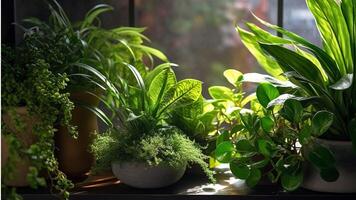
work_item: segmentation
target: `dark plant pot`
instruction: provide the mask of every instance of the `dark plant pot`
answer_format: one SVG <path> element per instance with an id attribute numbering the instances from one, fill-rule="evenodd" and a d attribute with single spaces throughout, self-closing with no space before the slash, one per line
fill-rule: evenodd
<path id="1" fill-rule="evenodd" d="M 159 188 L 168 186 L 173 184 L 179 181 L 183 176 L 186 169 L 186 164 L 179 167 L 175 168 L 162 164 L 155 166 L 151 166 L 146 163 L 126 162 L 121 163 L 113 162 L 112 167 L 113 174 L 122 182 L 127 185 L 137 188 L 141 188 L 145 189 L 152 188 Z"/>
<path id="2" fill-rule="evenodd" d="M 78 138 L 74 139 L 68 132 L 67 127 L 59 127 L 55 137 L 56 147 L 56 156 L 58 160 L 59 164 L 59 169 L 66 174 L 68 178 L 75 182 L 79 181 L 83 181 L 87 177 L 90 170 L 94 161 L 94 157 L 92 153 L 90 153 L 89 149 L 95 134 L 98 130 L 98 124 L 96 115 L 87 109 L 83 107 L 79 106 L 75 106 L 72 112 L 72 125 L 77 126 L 78 130 Z M 87 105 L 92 106 L 98 106 L 99 102 L 98 98 L 90 94 L 83 92 L 79 92 L 77 93 L 71 93 L 70 97 L 73 101 L 77 102 L 81 102 Z"/>
<path id="3" fill-rule="evenodd" d="M 18 139 L 21 143 L 24 148 L 29 148 L 36 141 L 36 137 L 32 130 L 38 119 L 29 115 L 26 107 L 19 107 L 15 109 L 15 111 L 21 121 L 25 125 L 23 133 L 15 128 L 15 122 L 7 113 L 2 116 L 3 123 L 8 127 L 11 132 L 13 132 Z M 29 184 L 27 181 L 27 175 L 29 171 L 29 167 L 31 166 L 30 160 L 26 157 L 23 157 L 16 161 L 15 161 L 11 178 L 5 178 L 4 182 L 5 185 L 17 187 L 28 186 Z M 1 164 L 3 168 L 7 164 L 9 157 L 9 145 L 6 140 L 2 134 L 1 139 Z"/>
<path id="4" fill-rule="evenodd" d="M 309 163 L 306 164 L 304 175 L 304 181 L 302 187 L 312 190 L 322 192 L 345 193 L 356 193 L 356 154 L 352 150 L 352 143 L 347 141 L 334 141 L 321 139 L 317 139 L 316 142 L 330 149 L 334 154 L 336 161 L 336 167 L 340 174 L 339 178 L 334 182 L 326 182 L 320 177 L 319 172 L 316 168 Z"/>

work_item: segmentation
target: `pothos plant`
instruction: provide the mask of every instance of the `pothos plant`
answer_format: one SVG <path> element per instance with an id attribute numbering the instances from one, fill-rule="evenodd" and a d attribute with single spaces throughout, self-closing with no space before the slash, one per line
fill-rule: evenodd
<path id="1" fill-rule="evenodd" d="M 285 94 L 280 95 L 280 89 L 269 83 L 263 83 L 259 84 L 255 93 L 245 98 L 241 86 L 243 81 L 247 81 L 256 74 L 248 74 L 244 77 L 241 73 L 235 70 L 229 70 L 224 73 L 229 82 L 233 84 L 235 89 L 214 86 L 209 89 L 213 97 L 220 105 L 216 106 L 222 111 L 219 121 L 226 124 L 217 127 L 220 134 L 217 140 L 216 149 L 214 153 L 215 159 L 221 163 L 229 163 L 232 173 L 238 178 L 245 180 L 248 186 L 253 187 L 264 177 L 268 177 L 270 181 L 274 183 L 280 181 L 282 187 L 288 190 L 294 190 L 299 187 L 303 180 L 303 165 L 307 160 L 319 168 L 321 177 L 327 181 L 335 181 L 338 177 L 338 172 L 335 166 L 335 160 L 332 153 L 326 148 L 320 145 L 314 144 L 314 138 L 320 136 L 326 132 L 333 122 L 334 115 L 326 110 L 316 111 L 310 103 L 310 99 L 291 97 L 286 100 Z M 277 80 L 267 76 L 258 75 L 262 79 L 267 77 L 271 80 L 277 83 Z M 245 108 L 249 104 L 249 109 Z M 223 88 L 224 94 L 221 93 Z"/>
<path id="2" fill-rule="evenodd" d="M 13 190 L 4 185 L 4 180 L 10 180 L 13 174 L 19 159 L 29 158 L 30 162 L 29 172 L 27 175 L 28 182 L 32 188 L 48 185 L 55 191 L 60 193 L 64 198 L 68 198 L 69 194 L 68 189 L 74 186 L 58 168 L 58 163 L 54 154 L 54 144 L 55 124 L 61 124 L 67 126 L 70 132 L 74 135 L 76 134 L 76 128 L 70 125 L 71 116 L 71 112 L 74 107 L 73 103 L 69 100 L 69 95 L 65 90 L 69 80 L 67 74 L 63 73 L 53 73 L 49 64 L 43 58 L 37 49 L 28 48 L 27 43 L 27 39 L 25 39 L 20 46 L 15 49 L 13 49 L 2 46 L 2 94 L 2 115 L 7 113 L 16 124 L 17 131 L 11 129 L 2 120 L 2 135 L 8 144 L 10 154 L 6 165 L 2 167 L 3 176 L 2 185 L 8 198 L 13 199 L 21 198 Z M 25 148 L 21 140 L 18 140 L 16 132 L 21 132 L 26 125 L 16 113 L 15 108 L 25 106 L 28 112 L 28 115 L 37 119 L 32 131 L 36 138 L 34 143 L 27 148 Z M 51 181 L 46 183 L 46 177 Z"/>
<path id="3" fill-rule="evenodd" d="M 114 121 L 119 124 L 110 133 L 98 136 L 92 148 L 96 156 L 96 168 L 110 168 L 111 162 L 116 161 L 122 162 L 129 161 L 135 161 L 144 162 L 154 166 L 164 163 L 174 167 L 180 166 L 186 163 L 195 163 L 199 164 L 212 181 L 213 180 L 212 173 L 208 168 L 208 164 L 203 160 L 207 158 L 201 151 L 197 145 L 186 136 L 182 131 L 168 123 L 168 118 L 171 113 L 191 104 L 198 100 L 201 96 L 201 82 L 193 79 L 186 79 L 177 82 L 176 77 L 169 62 L 155 68 L 143 78 L 136 68 L 128 64 L 126 64 L 135 76 L 136 83 L 130 85 L 124 79 L 117 83 L 114 91 L 109 101 Z"/>

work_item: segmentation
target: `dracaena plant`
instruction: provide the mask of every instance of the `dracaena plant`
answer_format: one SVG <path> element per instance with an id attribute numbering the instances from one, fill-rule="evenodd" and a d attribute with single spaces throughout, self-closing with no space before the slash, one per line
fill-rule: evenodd
<path id="1" fill-rule="evenodd" d="M 112 162 L 117 161 L 121 162 L 130 161 L 135 161 L 144 162 L 154 166 L 161 164 L 161 163 L 176 167 L 186 163 L 198 163 L 213 181 L 212 174 L 204 160 L 207 158 L 196 144 L 187 137 L 181 130 L 169 123 L 168 119 L 170 114 L 197 101 L 201 96 L 202 85 L 200 81 L 192 79 L 177 80 L 169 62 L 158 66 L 144 76 L 141 75 L 136 68 L 131 65 L 126 63 L 126 65 L 135 77 L 136 83 L 132 84 L 121 78 L 112 89 L 116 91 L 111 93 L 107 102 L 112 112 L 112 117 L 116 125 L 109 133 L 98 136 L 93 145 L 92 149 L 96 156 L 96 169 L 101 169 L 110 168 Z"/>
<path id="2" fill-rule="evenodd" d="M 356 70 L 355 64 L 356 56 L 356 2 L 353 0 L 306 0 L 309 9 L 313 15 L 321 37 L 323 42 L 323 47 L 319 47 L 309 42 L 300 36 L 282 28 L 271 24 L 260 19 L 258 19 L 261 23 L 271 29 L 275 30 L 283 35 L 283 37 L 276 36 L 251 23 L 247 23 L 248 31 L 241 28 L 237 27 L 239 33 L 242 41 L 266 71 L 273 76 L 282 79 L 286 78 L 296 86 L 291 94 L 306 97 L 315 97 L 315 108 L 319 110 L 327 110 L 335 115 L 334 122 L 328 131 L 322 136 L 326 138 L 340 140 L 351 140 L 356 150 L 356 82 L 355 74 Z"/>
<path id="3" fill-rule="evenodd" d="M 223 102 L 222 108 L 221 122 L 225 121 L 225 125 L 218 126 L 219 135 L 217 139 L 214 155 L 215 159 L 221 163 L 229 163 L 232 173 L 238 178 L 246 180 L 247 185 L 251 187 L 255 186 L 264 177 L 268 177 L 272 183 L 280 181 L 282 187 L 288 190 L 294 190 L 299 187 L 303 180 L 303 169 L 304 161 L 308 160 L 320 169 L 321 177 L 328 181 L 333 181 L 337 179 L 339 174 L 335 166 L 335 161 L 331 152 L 323 146 L 317 145 L 313 142 L 315 138 L 325 133 L 333 122 L 333 114 L 325 110 L 316 112 L 312 108 L 309 103 L 309 99 L 303 98 L 292 97 L 286 100 L 280 94 L 280 90 L 276 87 L 269 83 L 262 83 L 258 85 L 256 93 L 246 98 L 241 88 L 244 78 L 242 74 L 235 70 L 227 70 L 224 74 L 230 82 L 234 85 L 234 89 L 220 86 L 214 86 L 209 89 L 213 96 L 220 104 Z M 248 81 L 250 75 L 245 76 L 245 81 Z M 245 108 L 249 104 L 249 109 Z M 271 79 L 275 82 L 279 81 Z"/>

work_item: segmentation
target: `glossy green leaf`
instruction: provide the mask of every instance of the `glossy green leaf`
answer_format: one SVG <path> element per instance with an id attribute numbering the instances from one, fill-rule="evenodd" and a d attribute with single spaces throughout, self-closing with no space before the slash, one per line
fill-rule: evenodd
<path id="1" fill-rule="evenodd" d="M 252 168 L 250 171 L 250 175 L 249 176 L 246 180 L 246 182 L 247 186 L 252 187 L 256 186 L 260 180 L 262 176 L 262 174 L 260 170 L 256 168 Z"/>
<path id="2" fill-rule="evenodd" d="M 353 74 L 347 74 L 342 77 L 342 78 L 332 85 L 328 86 L 331 88 L 335 90 L 344 90 L 348 89 L 352 86 L 353 80 Z"/>
<path id="3" fill-rule="evenodd" d="M 213 87 L 209 87 L 208 91 L 210 96 L 215 99 L 232 100 L 234 95 L 233 91 L 229 88 L 222 86 L 211 86 Z"/>
<path id="4" fill-rule="evenodd" d="M 352 61 L 350 41 L 350 37 L 347 25 L 340 6 L 335 0 L 306 0 L 307 4 L 310 10 L 314 16 L 318 29 L 321 34 L 324 41 L 324 47 L 329 55 L 335 59 L 340 71 L 342 75 L 352 72 Z"/>
<path id="5" fill-rule="evenodd" d="M 292 191 L 298 188 L 301 184 L 303 180 L 303 172 L 302 170 L 298 170 L 298 171 L 293 173 L 286 171 L 281 174 L 281 183 L 284 189 L 289 190 L 287 191 Z"/>
<path id="6" fill-rule="evenodd" d="M 304 125 L 301 131 L 299 132 L 298 137 L 299 142 L 303 145 L 307 144 L 311 138 L 312 132 L 312 128 L 308 125 Z"/>
<path id="7" fill-rule="evenodd" d="M 284 79 L 280 76 L 283 72 L 279 65 L 276 61 L 269 57 L 265 55 L 265 54 L 258 43 L 257 39 L 256 39 L 254 34 L 247 31 L 239 27 L 236 27 L 237 30 L 243 43 L 247 48 L 255 57 L 260 65 L 270 74 L 275 77 L 277 77 L 280 79 Z"/>
<path id="8" fill-rule="evenodd" d="M 289 81 L 284 81 L 280 80 L 268 75 L 256 73 L 245 73 L 243 76 L 243 82 L 259 83 L 263 83 L 267 82 L 272 84 L 273 86 L 277 87 L 288 88 L 288 87 L 292 88 L 296 88 L 298 87 Z"/>
<path id="9" fill-rule="evenodd" d="M 331 112 L 327 111 L 319 111 L 314 115 L 312 119 L 312 123 L 313 135 L 318 136 L 320 136 L 326 132 L 332 124 L 333 122 L 334 116 Z"/>
<path id="10" fill-rule="evenodd" d="M 231 141 L 227 141 L 220 143 L 217 147 L 215 151 L 215 157 L 219 162 L 223 163 L 227 163 L 231 162 L 235 149 L 234 146 Z"/>
<path id="11" fill-rule="evenodd" d="M 241 164 L 234 162 L 236 161 L 232 161 L 231 163 L 230 161 L 230 169 L 234 176 L 240 179 L 246 179 L 248 178 L 250 174 L 250 170 L 248 166 L 245 164 L 239 163 Z"/>
<path id="12" fill-rule="evenodd" d="M 276 45 L 264 44 L 260 44 L 261 48 L 266 51 L 270 55 L 275 58 L 283 70 L 285 72 L 294 71 L 309 80 L 311 80 L 321 86 L 325 86 L 326 82 L 325 82 L 321 72 L 320 71 L 317 66 L 314 65 L 311 61 L 295 52 L 286 48 Z"/>
<path id="13" fill-rule="evenodd" d="M 266 116 L 262 118 L 261 121 L 261 126 L 263 130 L 267 133 L 269 133 L 273 128 L 275 124 L 274 123 L 273 119 L 270 117 Z"/>
<path id="14" fill-rule="evenodd" d="M 216 144 L 217 146 L 221 143 L 227 141 L 231 140 L 230 139 L 230 135 L 229 131 L 225 130 L 221 133 L 219 131 L 219 135 L 216 140 Z"/>
<path id="15" fill-rule="evenodd" d="M 239 153 L 247 153 L 254 152 L 255 150 L 255 149 L 252 145 L 249 140 L 245 139 L 241 139 L 236 142 L 236 151 Z"/>
<path id="16" fill-rule="evenodd" d="M 150 100 L 151 104 L 151 106 L 150 106 L 154 113 L 158 108 L 158 107 L 161 103 L 162 98 L 169 89 L 173 87 L 176 83 L 176 78 L 174 72 L 169 69 L 166 69 L 153 78 L 152 82 L 150 84 L 147 94 Z"/>
<path id="17" fill-rule="evenodd" d="M 176 85 L 166 92 L 163 98 L 163 104 L 160 108 L 159 115 L 161 114 L 168 109 L 176 109 L 180 107 L 188 105 L 199 99 L 201 95 L 202 88 L 202 84 L 200 81 L 192 79 L 184 79 L 186 80 L 179 81 Z"/>
<path id="18" fill-rule="evenodd" d="M 259 84 L 256 91 L 256 95 L 259 102 L 263 107 L 267 108 L 269 102 L 278 97 L 279 96 L 279 92 L 277 88 L 272 85 L 268 83 L 263 83 Z"/>
<path id="19" fill-rule="evenodd" d="M 294 123 L 298 123 L 301 122 L 303 114 L 303 107 L 301 103 L 297 100 L 293 99 L 287 99 L 284 103 L 282 110 L 280 112 L 283 117 L 289 121 Z"/>
<path id="20" fill-rule="evenodd" d="M 235 86 L 236 86 L 236 84 L 242 80 L 243 76 L 243 74 L 239 71 L 232 69 L 227 69 L 229 70 L 225 70 L 223 74 L 224 74 L 225 77 L 229 82 L 230 83 Z"/>
<path id="21" fill-rule="evenodd" d="M 274 150 L 273 151 L 273 146 L 269 140 L 261 139 L 260 138 L 257 142 L 258 151 L 263 155 L 266 157 L 270 157 L 272 154 Z"/>

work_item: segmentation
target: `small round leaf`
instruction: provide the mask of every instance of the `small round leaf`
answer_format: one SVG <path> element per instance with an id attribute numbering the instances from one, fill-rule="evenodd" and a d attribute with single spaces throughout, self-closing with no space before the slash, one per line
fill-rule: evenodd
<path id="1" fill-rule="evenodd" d="M 267 108 L 269 102 L 278 97 L 279 96 L 279 92 L 278 89 L 271 84 L 269 83 L 262 83 L 257 87 L 256 94 L 257 98 L 259 102 L 263 107 Z"/>
<path id="2" fill-rule="evenodd" d="M 250 175 L 249 176 L 246 180 L 246 182 L 247 186 L 252 187 L 254 187 L 260 180 L 262 175 L 260 170 L 256 168 L 252 168 L 250 171 Z"/>
<path id="3" fill-rule="evenodd" d="M 240 179 L 246 179 L 248 178 L 250 174 L 250 170 L 248 166 L 244 164 L 239 164 L 235 162 L 230 162 L 230 169 L 231 171 L 234 175 L 235 176 Z"/>

